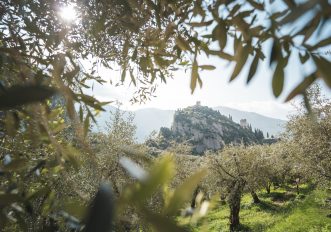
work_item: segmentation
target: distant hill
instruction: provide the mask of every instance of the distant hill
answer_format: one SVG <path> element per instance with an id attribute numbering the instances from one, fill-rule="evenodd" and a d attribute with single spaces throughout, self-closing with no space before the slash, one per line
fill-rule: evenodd
<path id="1" fill-rule="evenodd" d="M 251 123 L 252 129 L 257 128 L 263 131 L 265 138 L 268 132 L 270 136 L 273 135 L 277 137 L 284 129 L 286 122 L 285 120 L 278 119 L 269 117 L 253 112 L 242 111 L 235 109 L 227 107 L 220 106 L 218 107 L 213 107 L 213 109 L 218 110 L 219 110 L 221 114 L 226 115 L 226 116 L 231 115 L 234 122 L 240 123 L 240 119 L 244 119 L 245 118 L 250 125 Z"/>
<path id="2" fill-rule="evenodd" d="M 206 106 L 196 105 L 175 111 L 173 122 L 170 128 L 162 127 L 158 136 L 155 138 L 148 140 L 147 143 L 150 147 L 163 150 L 171 147 L 173 143 L 187 144 L 192 147 L 192 152 L 196 154 L 201 154 L 208 150 L 220 150 L 227 144 L 238 144 L 242 143 L 246 144 L 259 143 L 263 142 L 263 132 L 258 130 L 253 131 L 248 124 L 240 125 L 234 122 L 228 117 L 223 115 L 218 111 Z"/>
<path id="3" fill-rule="evenodd" d="M 161 127 L 171 127 L 173 120 L 175 112 L 174 110 L 164 110 L 153 108 L 148 108 L 144 109 L 140 109 L 135 111 L 129 111 L 135 114 L 134 124 L 135 123 L 137 127 L 137 131 L 136 136 L 138 142 L 143 142 L 150 135 L 153 130 L 158 132 Z M 238 110 L 226 107 L 218 106 L 220 107 L 213 107 L 214 110 L 218 110 L 222 115 L 226 116 L 231 115 L 234 122 L 239 123 L 241 119 L 246 118 L 248 123 L 252 126 L 253 129 L 257 128 L 261 129 L 266 137 L 267 131 L 271 137 L 272 134 L 276 136 L 283 131 L 283 126 L 285 125 L 286 121 L 265 116 L 256 113 L 243 111 Z M 111 106 L 105 106 L 106 111 L 99 114 L 97 118 L 97 126 L 94 126 L 93 131 L 105 132 L 106 128 L 106 121 L 109 121 L 110 117 L 110 113 L 116 109 Z"/>
<path id="4" fill-rule="evenodd" d="M 134 111 L 126 111 L 134 113 L 135 117 L 134 118 L 134 122 L 137 127 L 136 136 L 138 142 L 144 142 L 147 137 L 154 131 L 158 132 L 161 127 L 170 127 L 173 120 L 175 110 L 164 110 L 153 108 L 147 108 L 145 109 L 141 109 Z M 106 131 L 106 124 L 110 119 L 110 112 L 115 112 L 115 107 L 109 106 L 104 107 L 106 111 L 99 114 L 96 119 L 97 121 L 97 125 L 93 127 L 93 131 L 97 131 L 104 132 Z"/>

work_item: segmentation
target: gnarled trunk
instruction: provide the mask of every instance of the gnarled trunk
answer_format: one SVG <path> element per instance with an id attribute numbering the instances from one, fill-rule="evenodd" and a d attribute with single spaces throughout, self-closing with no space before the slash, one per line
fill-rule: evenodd
<path id="1" fill-rule="evenodd" d="M 191 208 L 193 208 L 193 210 L 196 206 L 196 199 L 200 189 L 199 190 L 199 186 L 197 186 L 193 194 L 193 196 L 191 202 Z"/>
<path id="2" fill-rule="evenodd" d="M 258 204 L 256 203 L 260 203 L 260 200 L 257 195 L 255 191 L 251 191 L 251 195 L 253 199 L 253 203 Z"/>
<path id="3" fill-rule="evenodd" d="M 268 182 L 265 186 L 265 187 L 267 194 L 270 194 L 271 190 L 271 182 Z"/>
<path id="4" fill-rule="evenodd" d="M 240 225 L 240 220 L 239 216 L 240 208 L 240 201 L 239 199 L 238 203 L 235 203 L 230 206 L 230 231 L 232 232 L 237 231 Z"/>
<path id="5" fill-rule="evenodd" d="M 296 187 L 297 195 L 301 194 L 300 193 L 300 187 L 299 189 L 300 182 L 300 178 L 296 178 L 295 183 L 296 183 Z"/>
<path id="6" fill-rule="evenodd" d="M 234 185 L 233 188 L 232 188 L 228 198 L 228 202 L 230 209 L 230 231 L 233 232 L 238 230 L 240 225 L 240 220 L 239 216 L 241 199 L 242 193 L 244 186 L 244 182 L 243 182 L 240 180 L 236 180 Z"/>

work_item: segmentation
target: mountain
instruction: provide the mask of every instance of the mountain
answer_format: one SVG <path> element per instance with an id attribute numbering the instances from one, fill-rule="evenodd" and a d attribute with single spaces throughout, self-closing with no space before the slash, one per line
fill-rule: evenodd
<path id="1" fill-rule="evenodd" d="M 138 142 L 144 142 L 147 137 L 154 131 L 158 132 L 161 127 L 170 127 L 173 120 L 175 110 L 164 110 L 153 108 L 147 108 L 145 109 L 141 109 L 134 111 L 127 111 L 123 112 L 126 116 L 129 112 L 134 114 L 134 123 L 137 127 L 136 133 L 136 137 Z M 105 132 L 107 127 L 106 122 L 109 122 L 110 118 L 110 114 L 116 110 L 116 108 L 112 106 L 108 106 L 104 107 L 106 111 L 101 113 L 96 117 L 97 125 L 93 127 L 93 131 Z"/>
<path id="2" fill-rule="evenodd" d="M 217 107 L 213 107 L 213 109 L 221 111 L 220 112 L 220 113 L 227 116 L 230 115 L 235 122 L 239 123 L 241 119 L 246 119 L 249 124 L 251 124 L 252 128 L 257 128 L 263 131 L 265 137 L 267 136 L 267 132 L 270 136 L 273 135 L 277 137 L 284 129 L 286 122 L 285 120 L 278 119 L 265 116 L 262 115 L 257 113 L 252 112 L 242 111 L 227 107 L 219 106 Z"/>
<path id="3" fill-rule="evenodd" d="M 137 130 L 136 137 L 138 142 L 143 142 L 150 135 L 152 131 L 159 131 L 161 127 L 171 127 L 173 120 L 175 112 L 174 110 L 164 110 L 153 108 L 146 108 L 133 111 L 127 111 L 135 114 L 134 122 L 137 126 Z M 214 110 L 218 110 L 222 115 L 227 116 L 231 115 L 234 122 L 239 123 L 241 119 L 246 119 L 253 129 L 257 128 L 262 130 L 266 138 L 267 131 L 271 137 L 271 135 L 278 136 L 283 130 L 283 126 L 285 125 L 286 121 L 265 116 L 256 113 L 243 111 L 238 110 L 226 107 L 218 106 L 220 107 L 213 107 Z M 110 117 L 110 112 L 114 112 L 115 107 L 111 106 L 106 106 L 105 108 L 106 112 L 102 112 L 96 117 L 97 125 L 93 127 L 93 131 L 106 132 L 106 121 L 109 121 Z"/>
<path id="4" fill-rule="evenodd" d="M 247 144 L 258 143 L 263 143 L 263 135 L 262 131 L 256 130 L 253 132 L 252 128 L 247 124 L 240 125 L 234 122 L 228 117 L 223 115 L 218 111 L 208 107 L 199 104 L 175 111 L 173 122 L 171 128 L 162 127 L 158 136 L 147 141 L 147 144 L 151 147 L 164 150 L 176 143 L 190 145 L 192 148 L 192 152 L 196 154 L 201 154 L 208 150 L 218 150 L 222 148 L 227 144 L 238 144 L 243 143 Z"/>

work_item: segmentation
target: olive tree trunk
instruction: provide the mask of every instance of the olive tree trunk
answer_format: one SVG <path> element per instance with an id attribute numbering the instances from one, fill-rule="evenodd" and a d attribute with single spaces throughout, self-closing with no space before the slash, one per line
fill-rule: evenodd
<path id="1" fill-rule="evenodd" d="M 253 203 L 257 204 L 261 202 L 259 198 L 258 197 L 258 196 L 255 191 L 251 191 L 251 195 L 253 199 Z"/>
<path id="2" fill-rule="evenodd" d="M 196 206 L 196 199 L 199 192 L 199 186 L 197 186 L 193 194 L 191 201 L 191 208 L 193 208 L 193 210 Z"/>
<path id="3" fill-rule="evenodd" d="M 300 178 L 296 178 L 295 182 L 296 186 L 297 195 L 301 194 L 300 193 L 300 187 L 299 189 L 300 182 Z"/>
<path id="4" fill-rule="evenodd" d="M 228 198 L 228 202 L 230 210 L 230 230 L 231 232 L 238 231 L 240 224 L 240 220 L 239 216 L 241 199 L 242 194 L 244 186 L 244 183 L 240 180 L 236 180 L 231 190 Z"/>
<path id="5" fill-rule="evenodd" d="M 226 196 L 224 193 L 222 195 L 221 193 L 220 200 L 221 205 L 225 205 L 226 203 Z"/>
<path id="6" fill-rule="evenodd" d="M 271 182 L 268 182 L 265 186 L 265 187 L 267 194 L 270 194 L 271 190 Z"/>

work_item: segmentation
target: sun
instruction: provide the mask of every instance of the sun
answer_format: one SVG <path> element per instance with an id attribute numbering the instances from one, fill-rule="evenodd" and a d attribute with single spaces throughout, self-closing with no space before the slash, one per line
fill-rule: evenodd
<path id="1" fill-rule="evenodd" d="M 74 7 L 75 6 L 69 5 L 61 7 L 59 11 L 59 15 L 61 18 L 62 19 L 67 22 L 71 22 L 75 20 L 77 17 L 77 13 Z"/>

